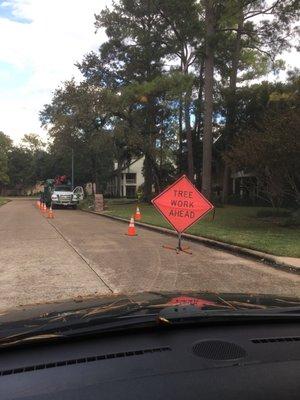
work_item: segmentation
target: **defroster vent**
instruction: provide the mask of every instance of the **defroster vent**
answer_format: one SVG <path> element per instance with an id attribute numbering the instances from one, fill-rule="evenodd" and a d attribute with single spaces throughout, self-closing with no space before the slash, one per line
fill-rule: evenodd
<path id="1" fill-rule="evenodd" d="M 259 338 L 251 339 L 251 342 L 255 344 L 271 343 L 286 342 L 293 342 L 300 341 L 300 336 L 296 336 L 298 337 L 279 337 L 263 338 Z"/>
<path id="2" fill-rule="evenodd" d="M 29 366 L 11 369 L 5 370 L 0 371 L 0 376 L 3 376 L 15 374 L 28 372 L 37 371 L 45 369 L 54 368 L 71 365 L 78 364 L 100 361 L 118 358 L 122 358 L 127 357 L 144 355 L 154 353 L 159 353 L 168 351 L 172 351 L 170 347 L 160 347 L 158 348 L 154 348 L 138 350 L 123 352 L 114 353 L 102 355 L 98 355 L 74 359 L 63 360 L 59 361 Z"/>

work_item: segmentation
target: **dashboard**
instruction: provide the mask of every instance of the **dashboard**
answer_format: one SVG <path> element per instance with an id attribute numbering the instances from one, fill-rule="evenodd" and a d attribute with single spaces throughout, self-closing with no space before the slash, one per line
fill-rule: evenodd
<path id="1" fill-rule="evenodd" d="M 255 324 L 182 327 L 167 329 L 137 330 L 133 332 L 107 334 L 78 340 L 38 344 L 26 347 L 1 350 L 0 363 L 0 399 L 44 400 L 49 399 L 61 400 L 92 399 L 223 399 L 300 399 L 300 328 L 298 323 Z"/>

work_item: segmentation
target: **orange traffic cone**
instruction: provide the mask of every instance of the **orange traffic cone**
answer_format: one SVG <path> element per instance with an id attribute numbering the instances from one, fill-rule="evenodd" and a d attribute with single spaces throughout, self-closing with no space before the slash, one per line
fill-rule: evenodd
<path id="1" fill-rule="evenodd" d="M 136 211 L 134 215 L 134 219 L 138 221 L 141 220 L 142 217 L 138 206 L 137 205 Z"/>
<path id="2" fill-rule="evenodd" d="M 37 208 L 40 208 L 40 202 L 41 201 L 37 200 L 36 205 Z"/>
<path id="3" fill-rule="evenodd" d="M 44 203 L 42 212 L 45 214 L 47 213 L 47 208 L 46 203 Z"/>
<path id="4" fill-rule="evenodd" d="M 54 214 L 51 205 L 48 211 L 48 215 L 47 218 L 49 219 L 53 219 L 54 218 Z"/>
<path id="5" fill-rule="evenodd" d="M 43 212 L 43 208 L 44 206 L 43 202 L 40 202 L 40 211 Z"/>
<path id="6" fill-rule="evenodd" d="M 130 236 L 135 236 L 137 235 L 135 230 L 134 219 L 135 218 L 131 217 L 130 222 L 128 228 L 127 235 Z"/>

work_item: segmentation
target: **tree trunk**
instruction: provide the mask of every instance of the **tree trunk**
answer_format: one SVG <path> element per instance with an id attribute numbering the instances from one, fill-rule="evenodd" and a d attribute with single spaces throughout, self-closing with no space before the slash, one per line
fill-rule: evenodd
<path id="1" fill-rule="evenodd" d="M 229 190 L 230 180 L 231 170 L 228 164 L 226 162 L 224 166 L 223 176 L 222 195 L 222 203 L 224 204 L 228 202 Z"/>
<path id="2" fill-rule="evenodd" d="M 120 186 L 121 186 L 121 182 L 122 178 L 121 180 L 122 175 L 121 164 L 118 163 L 117 180 L 117 184 L 116 197 L 121 197 Z"/>
<path id="3" fill-rule="evenodd" d="M 156 129 L 155 122 L 154 100 L 152 96 L 148 95 L 147 98 L 145 120 L 145 135 L 144 152 L 145 156 L 144 165 L 144 176 L 145 180 L 144 187 L 144 197 L 147 202 L 150 202 L 152 195 L 152 188 L 154 179 L 153 168 L 153 164 L 157 161 L 152 157 L 155 153 L 155 141 L 153 138 Z M 152 28 L 151 7 L 151 1 L 147 0 L 147 9 L 148 11 L 146 23 L 147 39 L 147 43 L 144 54 L 146 69 L 146 81 L 149 82 L 153 79 L 151 61 L 152 63 L 151 33 Z"/>
<path id="4" fill-rule="evenodd" d="M 156 193 L 160 193 L 161 191 L 161 186 L 160 173 L 159 168 L 157 164 L 152 164 L 153 170 L 152 168 L 153 173 L 153 177 L 155 190 Z"/>
<path id="5" fill-rule="evenodd" d="M 235 135 L 236 121 L 236 89 L 238 69 L 240 57 L 241 47 L 241 36 L 243 28 L 244 23 L 244 19 L 243 8 L 241 7 L 240 9 L 238 25 L 233 56 L 232 63 L 229 86 L 229 90 L 227 108 L 227 116 L 225 128 L 225 151 L 228 149 L 232 141 L 233 136 Z M 223 178 L 222 203 L 227 203 L 229 194 L 231 169 L 229 165 L 225 162 Z"/>
<path id="6" fill-rule="evenodd" d="M 191 95 L 190 90 L 187 90 L 185 94 L 184 103 L 184 120 L 186 137 L 187 145 L 187 162 L 188 176 L 192 183 L 194 180 L 194 174 L 193 151 L 193 145 L 191 129 L 190 118 L 190 101 Z M 187 58 L 187 54 L 185 52 L 184 47 L 182 50 L 181 69 L 183 74 L 188 74 L 188 70 L 189 66 Z"/>
<path id="7" fill-rule="evenodd" d="M 181 95 L 179 106 L 179 145 L 178 164 L 178 172 L 181 173 L 182 171 L 183 164 L 182 160 L 183 148 L 183 140 L 182 136 L 183 132 L 183 112 L 182 101 L 182 97 Z"/>
<path id="8" fill-rule="evenodd" d="M 187 144 L 187 154 L 188 172 L 188 176 L 192 183 L 194 180 L 194 176 L 193 155 L 193 148 L 192 137 L 190 119 L 190 93 L 186 93 L 185 104 L 185 125 Z"/>
<path id="9" fill-rule="evenodd" d="M 198 152 L 202 146 L 201 130 L 201 126 L 203 126 L 203 120 L 202 116 L 203 110 L 203 97 L 204 81 L 203 77 L 204 69 L 204 58 L 202 61 L 201 59 L 199 78 L 198 102 L 198 106 L 195 111 L 195 145 Z M 199 190 L 201 190 L 201 186 L 202 182 L 201 173 L 202 169 L 201 168 L 201 159 L 199 155 L 199 161 L 195 167 L 196 169 L 196 185 Z"/>
<path id="10" fill-rule="evenodd" d="M 202 187 L 202 192 L 209 200 L 211 197 L 212 175 L 212 125 L 213 103 L 213 84 L 214 62 L 214 51 L 213 40 L 215 32 L 215 17 L 213 7 L 213 0 L 205 0 L 205 14 L 206 36 L 206 46 L 205 69 L 204 96 L 205 96 L 204 117 L 203 149 Z"/>
<path id="11" fill-rule="evenodd" d="M 156 162 L 153 159 L 153 155 L 155 151 L 155 141 L 153 138 L 153 134 L 155 131 L 155 120 L 153 108 L 153 99 L 148 98 L 147 109 L 146 107 L 145 124 L 145 135 L 146 133 L 144 151 L 145 155 L 144 168 L 144 175 L 145 181 L 144 188 L 145 186 L 144 195 L 146 201 L 150 202 L 152 197 L 153 173 L 153 162 Z"/>
<path id="12" fill-rule="evenodd" d="M 95 155 L 93 154 L 90 156 L 92 157 L 92 161 L 93 173 L 94 181 L 95 185 L 94 190 L 94 194 L 100 193 L 99 192 L 99 182 L 98 177 L 97 164 L 97 160 Z"/>
<path id="13" fill-rule="evenodd" d="M 152 172 L 152 162 L 151 157 L 148 152 L 145 154 L 144 167 L 144 176 L 145 180 L 144 189 L 144 194 L 145 200 L 149 202 L 151 200 L 152 194 L 153 170 Z"/>
<path id="14" fill-rule="evenodd" d="M 196 110 L 195 111 L 195 128 L 197 136 L 197 140 L 201 141 L 200 140 L 201 123 L 202 117 L 201 115 L 203 111 L 203 101 L 202 97 L 203 95 L 204 81 L 203 77 L 204 69 L 204 58 L 201 62 L 200 66 L 199 81 L 198 100 L 198 106 Z"/>

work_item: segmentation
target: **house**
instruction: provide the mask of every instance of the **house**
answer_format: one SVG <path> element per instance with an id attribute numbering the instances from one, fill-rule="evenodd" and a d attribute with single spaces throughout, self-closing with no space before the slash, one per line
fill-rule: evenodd
<path id="1" fill-rule="evenodd" d="M 258 196 L 258 186 L 257 179 L 254 173 L 252 172 L 246 172 L 242 170 L 238 170 L 240 171 L 233 172 L 231 175 L 232 183 L 232 194 L 241 197 L 239 198 L 244 198 L 246 197 L 252 199 L 256 199 Z"/>
<path id="2" fill-rule="evenodd" d="M 136 197 L 136 194 L 139 187 L 144 184 L 143 167 L 145 157 L 143 156 L 139 158 L 131 161 L 125 168 L 121 170 L 120 179 L 117 174 L 118 165 L 119 164 L 115 163 L 115 173 L 113 177 L 107 186 L 106 195 L 115 197 L 118 196 L 130 198 Z"/>

